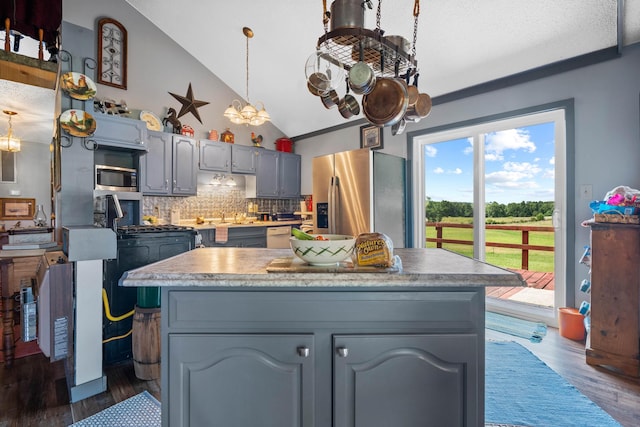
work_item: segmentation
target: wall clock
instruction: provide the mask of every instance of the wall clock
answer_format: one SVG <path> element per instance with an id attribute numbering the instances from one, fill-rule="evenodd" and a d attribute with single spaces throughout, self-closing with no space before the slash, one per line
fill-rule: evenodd
<path id="1" fill-rule="evenodd" d="M 122 89 L 127 89 L 127 32 L 123 25 L 111 18 L 103 18 L 98 21 L 98 47 L 97 51 L 98 77 L 98 83 Z"/>

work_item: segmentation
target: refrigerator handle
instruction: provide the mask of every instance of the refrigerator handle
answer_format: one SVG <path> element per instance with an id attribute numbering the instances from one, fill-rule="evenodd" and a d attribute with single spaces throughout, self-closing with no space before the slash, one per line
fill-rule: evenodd
<path id="1" fill-rule="evenodd" d="M 338 226 L 337 222 L 338 218 L 339 208 L 339 199 L 338 195 L 339 187 L 339 178 L 336 176 L 332 176 L 329 188 L 328 200 L 329 202 L 329 216 L 328 220 L 329 226 L 329 234 L 337 234 Z"/>

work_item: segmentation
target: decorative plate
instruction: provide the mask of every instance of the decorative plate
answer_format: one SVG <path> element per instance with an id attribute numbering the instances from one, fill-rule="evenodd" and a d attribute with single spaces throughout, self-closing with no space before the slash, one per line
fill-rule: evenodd
<path id="1" fill-rule="evenodd" d="M 140 113 L 140 120 L 145 121 L 146 125 L 149 130 L 159 131 L 163 131 L 163 126 L 161 121 L 157 115 L 150 111 L 142 110 Z"/>
<path id="2" fill-rule="evenodd" d="M 60 125 L 62 129 L 72 136 L 83 137 L 91 136 L 95 132 L 97 124 L 94 118 L 88 113 L 82 110 L 67 110 L 60 115 Z"/>
<path id="3" fill-rule="evenodd" d="M 94 82 L 89 78 L 83 74 L 75 72 L 67 72 L 61 76 L 61 88 L 72 98 L 80 100 L 88 100 L 93 98 L 96 94 L 97 88 Z"/>

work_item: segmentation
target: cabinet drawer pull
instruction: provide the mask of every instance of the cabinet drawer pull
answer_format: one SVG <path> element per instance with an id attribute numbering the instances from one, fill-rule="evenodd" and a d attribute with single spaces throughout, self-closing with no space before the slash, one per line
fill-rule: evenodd
<path id="1" fill-rule="evenodd" d="M 304 346 L 301 346 L 297 348 L 297 352 L 300 357 L 304 357 L 304 358 L 308 357 L 310 353 L 310 349 L 309 348 Z"/>
<path id="2" fill-rule="evenodd" d="M 337 350 L 338 356 L 342 358 L 344 358 L 348 356 L 348 348 L 344 347 L 338 347 Z"/>

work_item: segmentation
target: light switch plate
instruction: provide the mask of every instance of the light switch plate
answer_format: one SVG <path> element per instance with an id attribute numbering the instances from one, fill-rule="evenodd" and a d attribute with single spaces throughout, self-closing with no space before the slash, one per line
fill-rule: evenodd
<path id="1" fill-rule="evenodd" d="M 588 184 L 582 184 L 580 187 L 580 199 L 583 200 L 592 200 L 592 185 Z"/>

